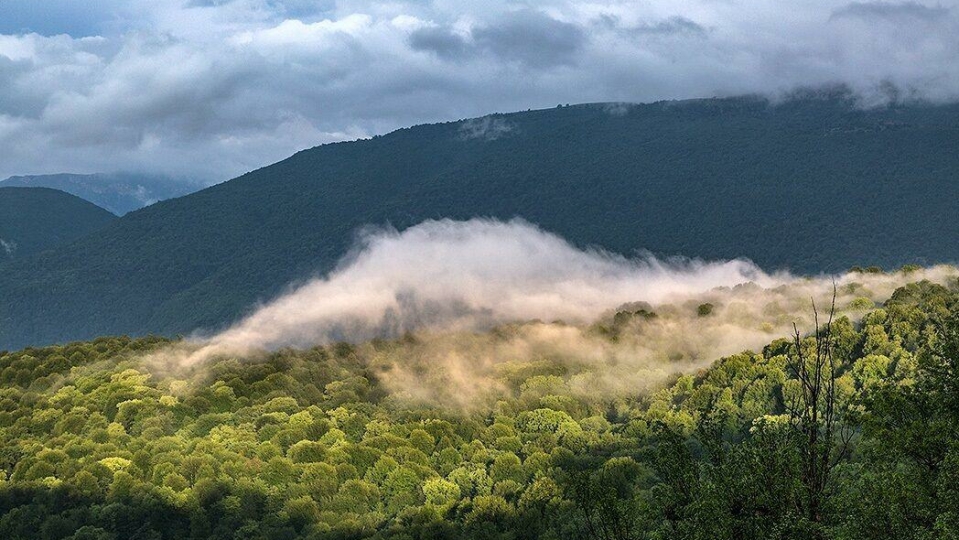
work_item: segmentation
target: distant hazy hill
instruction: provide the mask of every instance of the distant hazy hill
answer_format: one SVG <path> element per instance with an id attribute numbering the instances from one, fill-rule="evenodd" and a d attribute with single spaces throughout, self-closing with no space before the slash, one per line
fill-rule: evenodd
<path id="1" fill-rule="evenodd" d="M 93 204 L 61 191 L 44 188 L 14 188 L 0 186 L 0 262 L 22 258 L 34 253 L 68 242 L 99 228 L 116 219 L 114 215 Z"/>
<path id="2" fill-rule="evenodd" d="M 357 227 L 371 223 L 404 228 L 428 218 L 523 217 L 580 245 L 596 245 L 628 255 L 638 249 L 708 258 L 749 257 L 767 269 L 783 267 L 813 273 L 871 264 L 889 266 L 959 260 L 959 106 L 899 106 L 862 112 L 841 95 L 801 98 L 777 105 L 755 98 L 702 100 L 641 105 L 582 105 L 404 129 L 374 139 L 320 146 L 228 182 L 127 215 L 96 234 L 58 250 L 0 265 L 0 348 L 117 333 L 180 332 L 227 323 L 295 279 L 328 270 L 347 249 Z"/>
<path id="3" fill-rule="evenodd" d="M 0 182 L 0 187 L 16 186 L 21 187 L 47 187 L 61 190 L 89 201 L 118 215 L 122 215 L 159 201 L 181 196 L 200 189 L 201 184 L 158 176 L 120 173 L 99 173 L 97 174 L 59 174 L 24 176 L 14 176 Z"/>

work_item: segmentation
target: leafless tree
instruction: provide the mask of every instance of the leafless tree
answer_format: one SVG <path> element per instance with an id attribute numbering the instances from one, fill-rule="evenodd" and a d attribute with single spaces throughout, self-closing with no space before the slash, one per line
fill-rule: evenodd
<path id="1" fill-rule="evenodd" d="M 801 478 L 805 491 L 804 509 L 808 519 L 818 523 L 821 519 L 821 511 L 831 472 L 840 461 L 845 458 L 848 451 L 851 433 L 842 421 L 842 415 L 838 408 L 836 387 L 837 367 L 834 355 L 832 331 L 836 299 L 836 288 L 834 284 L 828 320 L 824 326 L 820 326 L 819 313 L 813 300 L 813 307 L 815 328 L 814 339 L 814 351 L 805 346 L 798 327 L 794 324 L 794 352 L 788 357 L 788 368 L 799 383 L 799 392 L 794 393 L 787 401 L 786 406 L 799 439 L 802 465 Z"/>

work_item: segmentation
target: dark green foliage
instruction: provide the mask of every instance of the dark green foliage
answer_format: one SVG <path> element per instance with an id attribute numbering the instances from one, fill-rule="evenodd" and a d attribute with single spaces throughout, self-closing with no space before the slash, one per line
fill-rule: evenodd
<path id="1" fill-rule="evenodd" d="M 788 364 L 797 358 L 795 345 L 782 338 L 758 353 L 746 352 L 725 358 L 654 393 L 615 399 L 571 393 L 563 383 L 571 375 L 546 363 L 503 370 L 502 393 L 492 410 L 444 411 L 395 398 L 369 372 L 375 355 L 399 346 L 401 341 L 278 352 L 258 360 L 219 359 L 206 366 L 174 368 L 149 356 L 171 342 L 158 338 L 114 338 L 0 353 L 0 537 L 13 539 L 232 538 L 307 539 L 701 539 L 949 539 L 959 534 L 959 369 L 959 297 L 955 290 L 922 282 L 898 289 L 891 300 L 855 324 L 843 317 L 832 326 L 839 422 L 854 437 L 829 476 L 817 512 L 808 513 L 804 473 L 804 431 L 788 411 L 800 386 Z M 569 412 L 548 407 L 553 402 L 574 403 Z M 813 352 L 816 344 L 808 337 L 799 345 Z M 533 386 L 549 391 L 538 397 L 529 393 Z"/>
<path id="2" fill-rule="evenodd" d="M 32 254 L 68 243 L 84 235 L 103 227 L 116 219 L 114 215 L 102 208 L 69 194 L 53 189 L 4 187 L 0 184 L 0 263 L 27 258 Z"/>
<path id="3" fill-rule="evenodd" d="M 638 249 L 712 259 L 749 257 L 768 270 L 784 266 L 800 272 L 839 271 L 857 263 L 896 267 L 908 263 L 952 262 L 959 259 L 959 182 L 959 106 L 895 106 L 865 111 L 856 108 L 847 94 L 802 96 L 774 106 L 757 97 L 658 103 L 625 108 L 587 105 L 493 116 L 510 129 L 496 138 L 484 138 L 469 121 L 414 127 L 368 140 L 319 146 L 228 182 L 130 214 L 98 234 L 54 252 L 4 265 L 0 272 L 0 346 L 15 347 L 111 334 L 181 333 L 222 325 L 276 294 L 290 282 L 330 270 L 349 247 L 359 226 L 392 224 L 400 230 L 430 218 L 522 217 L 581 246 L 593 245 L 631 256 Z"/>

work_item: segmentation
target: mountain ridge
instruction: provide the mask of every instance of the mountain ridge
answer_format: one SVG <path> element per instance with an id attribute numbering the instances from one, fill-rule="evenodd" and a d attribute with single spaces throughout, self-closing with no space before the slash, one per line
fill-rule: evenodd
<path id="1" fill-rule="evenodd" d="M 640 250 L 705 259 L 750 258 L 767 270 L 787 267 L 803 273 L 834 272 L 856 265 L 894 266 L 959 261 L 959 250 L 952 241 L 959 232 L 959 159 L 952 150 L 959 144 L 959 106 L 923 104 L 864 110 L 845 97 L 799 98 L 775 104 L 750 95 L 746 97 L 633 105 L 591 103 L 404 128 L 382 136 L 314 147 L 221 184 L 135 211 L 76 246 L 0 267 L 0 346 L 83 338 L 104 334 L 181 333 L 224 325 L 296 281 L 328 272 L 351 245 L 358 227 L 390 225 L 401 230 L 427 219 L 523 218 L 582 246 L 595 246 L 628 256 Z"/>
<path id="2" fill-rule="evenodd" d="M 161 176 L 127 173 L 96 173 L 90 174 L 59 173 L 39 175 L 15 175 L 0 181 L 0 187 L 47 187 L 67 192 L 93 203 L 120 216 L 156 202 L 185 195 L 200 188 L 201 184 L 192 181 L 178 180 Z"/>

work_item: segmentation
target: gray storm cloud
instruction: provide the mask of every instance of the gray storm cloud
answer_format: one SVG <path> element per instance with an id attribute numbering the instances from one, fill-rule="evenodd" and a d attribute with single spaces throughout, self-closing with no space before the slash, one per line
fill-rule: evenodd
<path id="1" fill-rule="evenodd" d="M 779 95 L 800 86 L 847 84 L 870 104 L 888 98 L 890 87 L 901 97 L 947 101 L 959 95 L 959 13 L 954 2 L 855 2 L 827 0 L 787 3 L 639 0 L 589 2 L 548 0 L 520 9 L 510 1 L 477 2 L 300 2 L 252 0 L 98 2 L 79 9 L 73 0 L 0 1 L 0 175 L 131 170 L 223 180 L 321 143 L 374 135 L 412 124 L 580 102 L 635 102 L 754 93 Z"/>

